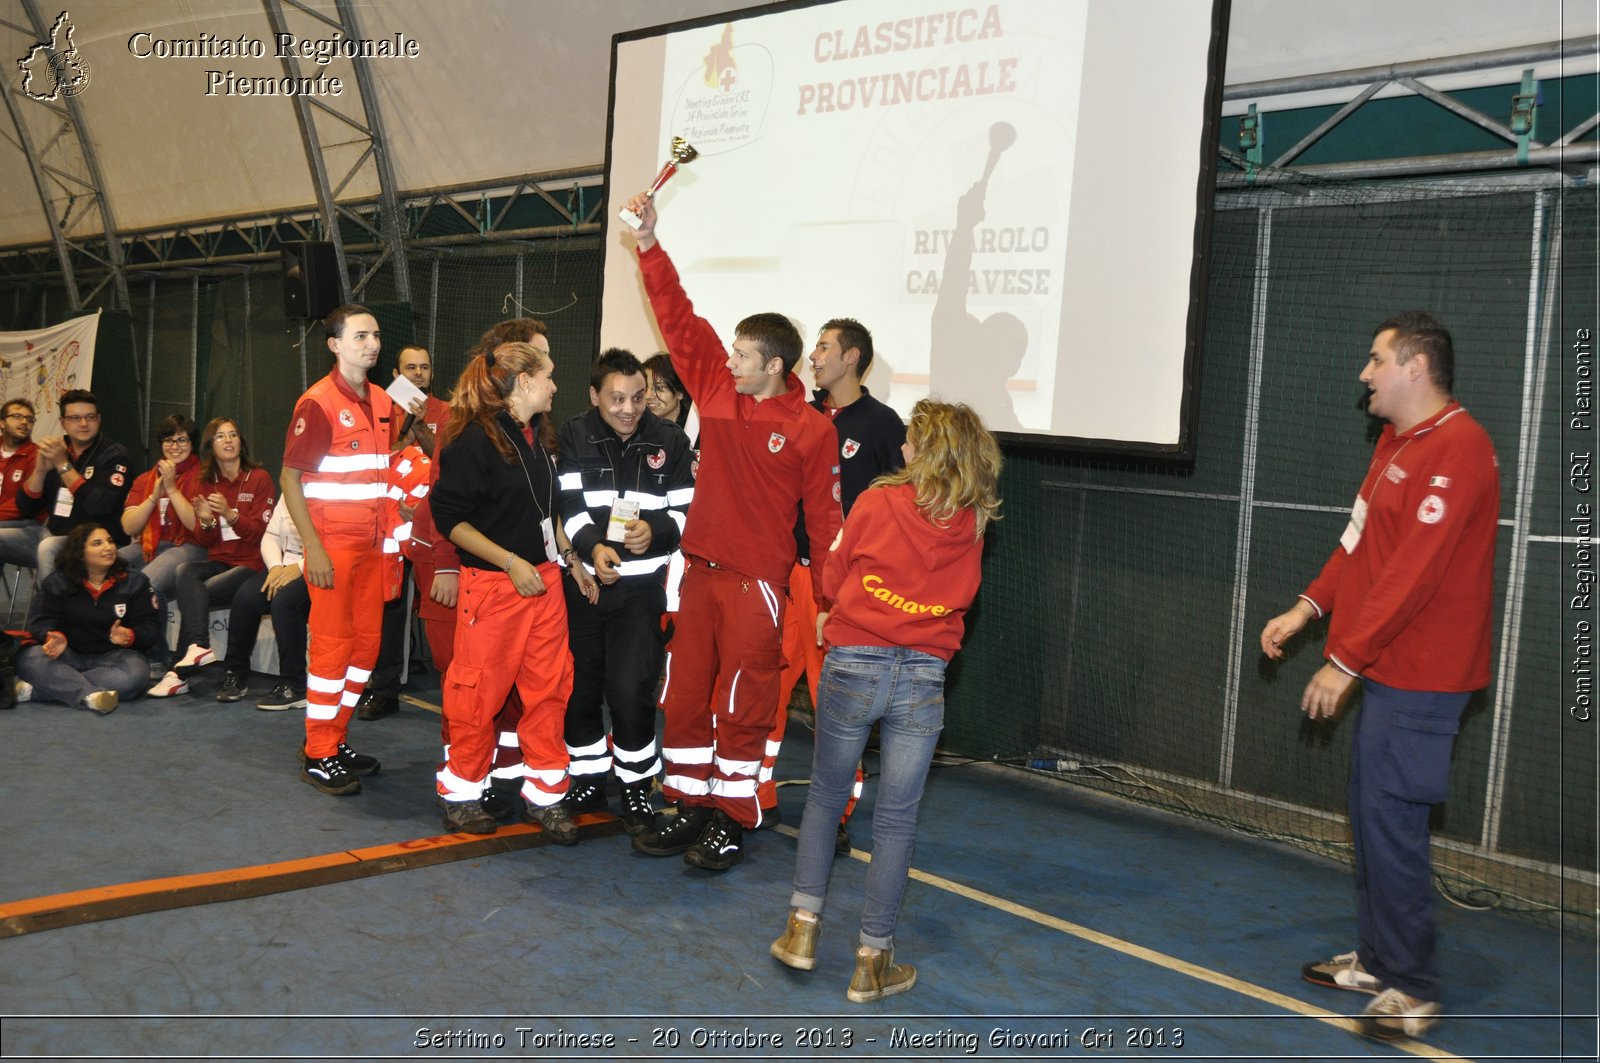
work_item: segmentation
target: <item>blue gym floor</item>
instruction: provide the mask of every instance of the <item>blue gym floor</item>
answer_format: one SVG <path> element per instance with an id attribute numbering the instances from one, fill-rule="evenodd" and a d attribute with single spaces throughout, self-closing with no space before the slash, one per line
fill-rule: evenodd
<path id="1" fill-rule="evenodd" d="M 780 788 L 784 827 L 748 836 L 745 862 L 722 876 L 635 854 L 622 833 L 283 893 L 66 927 L 0 940 L 0 1051 L 6 1058 L 201 1059 L 968 1059 L 1595 1059 L 1596 940 L 1503 915 L 1439 906 L 1447 1018 L 1425 1041 L 1384 1044 L 1354 1036 L 1345 1020 L 1370 998 L 1304 984 L 1300 965 L 1354 947 L 1351 875 L 1341 864 L 992 764 L 938 765 L 929 779 L 915 866 L 897 935 L 897 956 L 920 970 L 915 990 L 866 1007 L 845 1000 L 870 833 L 871 783 L 853 825 L 857 856 L 837 861 L 815 972 L 793 972 L 767 955 L 783 924 L 804 785 Z M 0 847 L 0 901 L 306 857 L 440 834 L 432 780 L 439 740 L 437 714 L 412 702 L 388 720 L 352 723 L 351 743 L 385 765 L 359 797 L 328 798 L 298 780 L 303 715 L 213 701 L 220 674 L 206 674 L 185 697 L 128 703 L 108 717 L 32 702 L 0 715 L 9 763 L 0 786 L 8 823 Z M 811 735 L 795 722 L 779 763 L 780 779 L 805 779 Z M 421 675 L 407 696 L 437 705 L 435 677 Z M 254 676 L 252 698 L 271 684 Z"/>

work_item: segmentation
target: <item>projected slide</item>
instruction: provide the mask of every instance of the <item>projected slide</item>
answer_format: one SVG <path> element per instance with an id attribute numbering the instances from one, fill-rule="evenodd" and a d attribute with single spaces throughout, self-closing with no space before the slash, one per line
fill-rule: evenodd
<path id="1" fill-rule="evenodd" d="M 903 414 L 927 393 L 972 404 L 996 431 L 1176 453 L 1185 443 L 1191 320 L 1202 181 L 1209 186 L 1208 85 L 1214 38 L 1210 5 L 1182 0 L 1009 0 L 960 8 L 894 0 L 840 1 L 619 38 L 615 44 L 602 341 L 650 354 L 660 343 L 637 279 L 630 235 L 614 212 L 631 194 L 649 186 L 678 136 L 698 152 L 657 194 L 658 232 L 699 311 L 731 342 L 735 322 L 750 313 L 775 309 L 796 321 L 809 343 L 828 317 L 857 317 L 873 331 L 878 354 L 866 385 Z"/>

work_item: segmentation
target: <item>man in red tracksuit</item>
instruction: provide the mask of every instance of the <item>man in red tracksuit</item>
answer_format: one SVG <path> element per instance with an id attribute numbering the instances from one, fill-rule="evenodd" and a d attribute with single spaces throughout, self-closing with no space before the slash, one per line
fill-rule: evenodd
<path id="1" fill-rule="evenodd" d="M 345 742 L 349 720 L 369 679 L 379 651 L 387 566 L 381 540 L 391 531 L 386 525 L 392 404 L 387 394 L 366 379 L 381 350 L 377 320 L 363 307 L 347 304 L 336 309 L 323 321 L 329 348 L 336 358 L 333 372 L 312 386 L 298 402 L 286 441 L 280 484 L 287 507 L 305 547 L 304 573 L 310 598 L 306 734 L 302 779 L 327 794 L 341 795 L 361 792 L 360 776 L 378 773 L 377 759 L 356 753 Z"/>
<path id="2" fill-rule="evenodd" d="M 722 871 L 742 859 L 742 829 L 761 825 L 756 780 L 777 702 L 786 582 L 794 559 L 794 526 L 801 502 L 813 551 L 824 552 L 841 526 L 836 434 L 826 417 L 808 405 L 804 388 L 792 371 L 803 344 L 793 324 L 777 313 L 756 314 L 739 322 L 731 348 L 725 347 L 708 322 L 696 315 L 671 262 L 654 237 L 655 212 L 648 197 L 639 194 L 628 204 L 643 220 L 637 236 L 644 286 L 676 370 L 693 397 L 701 417 L 701 466 L 680 547 L 686 559 L 681 606 L 669 650 L 663 691 L 665 796 L 678 802 L 678 816 L 662 828 L 634 838 L 634 848 L 655 857 L 683 853 L 687 864 Z"/>
<path id="3" fill-rule="evenodd" d="M 1267 622 L 1259 639 L 1266 657 L 1282 659 L 1284 645 L 1313 618 L 1332 614 L 1321 666 L 1301 694 L 1301 708 L 1313 719 L 1331 717 L 1359 685 L 1361 704 L 1352 738 L 1349 805 L 1356 870 L 1358 947 L 1301 969 L 1308 982 L 1373 995 L 1357 1025 L 1359 1032 L 1383 1039 L 1420 1036 L 1439 1022 L 1442 993 L 1432 905 L 1429 823 L 1433 805 L 1446 801 L 1454 740 L 1470 694 L 1489 683 L 1494 612 L 1493 577 L 1500 495 L 1497 459 L 1489 435 L 1452 396 L 1454 356 L 1450 333 L 1430 315 L 1410 311 L 1379 324 L 1360 381 L 1368 387 L 1367 413 L 1387 421 L 1337 547 L 1293 608 Z"/>

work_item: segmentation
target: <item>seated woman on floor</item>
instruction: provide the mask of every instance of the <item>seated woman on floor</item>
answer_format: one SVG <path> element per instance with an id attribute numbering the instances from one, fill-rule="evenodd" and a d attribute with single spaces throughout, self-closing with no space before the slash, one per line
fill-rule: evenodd
<path id="1" fill-rule="evenodd" d="M 189 498 L 194 492 L 200 464 L 194 452 L 194 422 L 184 414 L 173 414 L 161 419 L 157 431 L 161 456 L 154 467 L 137 477 L 130 488 L 121 518 L 122 530 L 135 540 L 121 554 L 135 570 L 142 570 L 164 602 L 173 599 L 178 566 L 187 561 L 204 559 L 206 550 L 194 542 L 195 514 Z"/>
<path id="2" fill-rule="evenodd" d="M 247 444 L 234 421 L 216 417 L 205 426 L 201 443 L 201 469 L 194 502 L 197 521 L 195 539 L 209 554 L 204 560 L 186 562 L 178 568 L 176 598 L 180 613 L 179 646 L 186 647 L 180 661 L 150 691 L 151 696 L 171 696 L 188 690 L 183 674 L 217 660 L 210 647 L 210 610 L 217 606 L 230 605 L 237 590 L 265 568 L 259 547 L 274 505 L 274 485 L 269 473 L 249 457 Z"/>
<path id="3" fill-rule="evenodd" d="M 91 522 L 72 529 L 59 555 L 59 566 L 41 584 L 32 601 L 27 628 L 39 644 L 24 649 L 16 660 L 17 677 L 32 686 L 32 699 L 54 701 L 104 714 L 113 711 L 121 700 L 137 700 L 149 682 L 146 652 L 160 640 L 162 617 L 148 580 L 142 573 L 130 571 L 108 530 Z"/>

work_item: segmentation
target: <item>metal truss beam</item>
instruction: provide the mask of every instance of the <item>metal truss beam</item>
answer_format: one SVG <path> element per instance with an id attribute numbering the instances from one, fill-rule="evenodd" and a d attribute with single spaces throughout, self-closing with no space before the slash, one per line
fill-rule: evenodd
<path id="1" fill-rule="evenodd" d="M 82 109 L 75 94 L 63 94 L 65 108 L 74 138 L 81 155 L 85 172 L 83 176 L 71 175 L 91 201 L 85 204 L 85 211 L 92 205 L 98 208 L 105 241 L 105 262 L 114 294 L 113 306 L 122 309 L 130 308 L 129 292 L 123 270 L 114 211 L 103 180 L 96 151 L 83 116 Z M 49 41 L 50 29 L 42 16 L 36 0 L 21 0 L 38 40 Z M 53 59 L 56 54 L 53 49 L 46 47 Z M 72 308 L 81 309 L 82 302 Z"/>
<path id="2" fill-rule="evenodd" d="M 407 250 L 598 235 L 603 204 L 601 174 L 589 169 L 571 169 L 501 179 L 485 185 L 449 186 L 397 196 L 392 216 L 409 221 L 401 233 Z M 328 230 L 318 207 L 308 205 L 263 216 L 212 219 L 122 234 L 121 256 L 125 272 L 144 274 L 235 266 L 272 261 L 286 241 L 313 239 Z M 362 257 L 368 274 L 391 254 L 382 234 L 385 210 L 381 197 L 338 204 L 337 217 L 350 221 L 365 237 L 340 243 L 352 257 Z M 0 249 L 0 280 L 62 276 L 50 269 L 49 244 Z M 78 273 L 99 277 L 105 269 L 103 248 L 66 243 L 69 264 L 76 263 Z"/>
<path id="3" fill-rule="evenodd" d="M 347 262 L 332 190 L 316 125 L 307 97 L 301 93 L 292 97 L 304 149 L 317 195 L 323 238 L 333 243 L 341 302 L 348 302 L 350 298 Z M 262 0 L 275 35 L 289 33 L 282 5 L 278 0 Z M 300 77 L 298 58 L 287 51 L 282 58 L 285 74 L 296 82 Z"/>
<path id="4" fill-rule="evenodd" d="M 322 101 L 299 95 L 294 98 L 298 122 L 318 197 L 325 239 L 334 242 L 342 295 L 346 300 L 357 296 L 381 263 L 389 262 L 398 298 L 409 303 L 412 296 L 406 249 L 405 215 L 399 203 L 393 168 L 369 60 L 359 56 L 350 58 L 363 113 L 360 119 Z M 289 33 L 284 7 L 288 6 L 351 39 L 362 38 L 356 7 L 350 0 L 334 0 L 335 18 L 299 0 L 263 0 L 275 33 Z M 343 124 L 367 142 L 357 159 L 335 184 L 330 176 L 317 125 L 318 113 Z M 376 261 L 366 265 L 361 281 L 351 287 L 341 219 L 368 233 L 382 248 Z M 346 188 L 369 166 L 376 177 L 379 190 L 375 208 L 363 212 L 340 200 Z M 293 55 L 282 58 L 286 75 L 299 77 L 299 62 Z"/>
<path id="5" fill-rule="evenodd" d="M 1217 189 L 1233 189 L 1266 183 L 1288 183 L 1309 178 L 1341 180 L 1552 167 L 1560 169 L 1593 165 L 1600 157 L 1600 143 L 1579 140 L 1600 124 L 1600 113 L 1586 117 L 1548 146 L 1421 80 L 1465 72 L 1521 66 L 1600 55 L 1600 36 L 1463 55 L 1447 59 L 1417 61 L 1307 76 L 1235 84 L 1224 88 L 1223 99 L 1232 101 L 1291 96 L 1362 85 L 1360 93 L 1265 167 L 1223 147 L 1220 158 L 1241 172 L 1218 174 Z M 1319 164 L 1289 168 L 1291 162 L 1391 84 L 1435 104 L 1464 121 L 1509 142 L 1505 149 L 1366 161 Z"/>
<path id="6" fill-rule="evenodd" d="M 27 161 L 41 208 L 49 227 L 53 247 L 70 307 L 74 310 L 80 309 L 82 305 L 75 272 L 63 230 L 51 196 L 44 169 L 34 148 L 31 136 L 19 110 L 20 101 L 15 98 L 21 89 L 11 83 L 15 80 L 8 77 L 0 91 L 17 133 L 17 145 L 22 151 Z M 31 260 L 32 254 L 24 250 L 24 257 Z"/>

